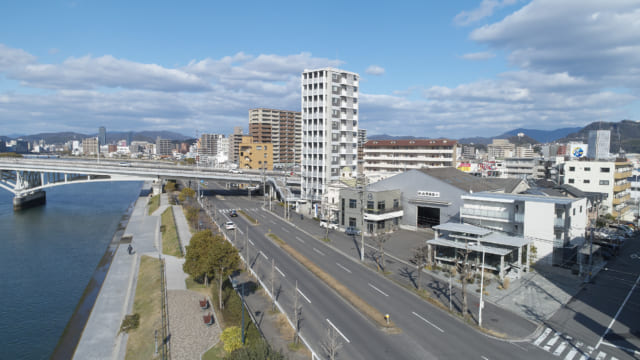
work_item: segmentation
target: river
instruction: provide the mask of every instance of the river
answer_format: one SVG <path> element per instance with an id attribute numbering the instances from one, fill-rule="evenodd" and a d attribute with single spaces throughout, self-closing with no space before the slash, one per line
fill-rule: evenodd
<path id="1" fill-rule="evenodd" d="M 18 212 L 13 211 L 12 194 L 0 188 L 0 359 L 45 359 L 50 357 L 90 279 L 118 227 L 122 217 L 140 192 L 142 182 L 104 182 L 66 185 L 47 189 L 47 205 Z"/>

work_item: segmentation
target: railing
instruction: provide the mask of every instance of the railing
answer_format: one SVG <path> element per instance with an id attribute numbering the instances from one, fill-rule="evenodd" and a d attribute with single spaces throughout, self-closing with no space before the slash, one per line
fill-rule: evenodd
<path id="1" fill-rule="evenodd" d="M 162 320 L 161 333 L 162 337 L 161 348 L 161 359 L 171 359 L 170 352 L 169 329 L 168 304 L 166 282 L 166 271 L 165 262 L 161 255 L 158 255 L 160 263 L 161 269 L 161 310 Z"/>
<path id="2" fill-rule="evenodd" d="M 395 207 L 395 208 L 375 209 L 373 209 L 369 208 L 365 209 L 365 213 L 370 214 L 375 214 L 373 215 L 389 213 L 397 211 L 401 211 L 404 209 L 401 207 Z"/>

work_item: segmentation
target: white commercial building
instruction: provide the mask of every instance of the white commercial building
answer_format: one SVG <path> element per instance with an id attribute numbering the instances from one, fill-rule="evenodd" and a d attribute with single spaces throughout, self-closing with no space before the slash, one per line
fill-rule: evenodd
<path id="1" fill-rule="evenodd" d="M 340 179 L 341 169 L 348 169 L 354 178 L 357 174 L 357 155 L 359 74 L 331 68 L 323 68 L 312 70 L 304 70 L 301 76 L 302 138 L 301 181 L 301 198 L 313 201 L 321 201 L 329 183 Z"/>
<path id="2" fill-rule="evenodd" d="M 563 176 L 561 176 L 561 184 L 569 184 L 584 192 L 597 192 L 606 194 L 607 198 L 602 202 L 607 214 L 611 214 L 615 218 L 627 220 L 632 220 L 633 215 L 631 210 L 630 203 L 631 196 L 630 189 L 631 185 L 628 179 L 632 176 L 632 163 L 627 161 L 578 161 L 574 160 L 563 163 L 564 168 Z"/>
<path id="3" fill-rule="evenodd" d="M 463 222 L 504 233 L 513 236 L 521 237 L 531 240 L 535 248 L 535 261 L 558 265 L 563 263 L 575 254 L 577 250 L 584 242 L 585 231 L 587 224 L 587 199 L 518 194 L 507 194 L 483 192 L 460 196 L 464 203 L 460 210 L 460 215 Z"/>

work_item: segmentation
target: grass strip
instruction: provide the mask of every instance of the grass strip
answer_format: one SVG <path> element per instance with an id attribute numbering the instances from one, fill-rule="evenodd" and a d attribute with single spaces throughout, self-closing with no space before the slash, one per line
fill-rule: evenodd
<path id="1" fill-rule="evenodd" d="M 179 257 L 183 257 L 181 250 L 176 226 L 172 207 L 169 207 L 162 213 L 161 218 L 162 242 L 163 254 Z"/>
<path id="2" fill-rule="evenodd" d="M 241 214 L 251 223 L 255 225 L 258 225 L 259 223 L 256 219 L 247 214 L 244 210 L 238 210 L 237 212 Z"/>
<path id="3" fill-rule="evenodd" d="M 132 312 L 139 315 L 139 326 L 128 333 L 128 338 L 125 359 L 150 359 L 159 358 L 160 354 L 154 355 L 155 351 L 153 339 L 155 330 L 160 329 L 162 325 L 161 314 L 161 284 L 160 263 L 158 259 L 147 256 L 142 256 L 141 258 L 136 290 Z"/>
<path id="4" fill-rule="evenodd" d="M 148 214 L 151 215 L 159 208 L 160 204 L 160 195 L 154 195 L 156 196 L 152 196 L 148 204 Z"/>
<path id="5" fill-rule="evenodd" d="M 281 239 L 275 234 L 270 233 L 266 235 L 272 239 L 286 252 L 309 270 L 316 276 L 322 280 L 331 288 L 348 301 L 355 307 L 361 311 L 373 321 L 381 327 L 389 329 L 396 329 L 392 321 L 387 324 L 382 313 L 372 306 L 330 275 L 318 267 L 318 266 Z"/>

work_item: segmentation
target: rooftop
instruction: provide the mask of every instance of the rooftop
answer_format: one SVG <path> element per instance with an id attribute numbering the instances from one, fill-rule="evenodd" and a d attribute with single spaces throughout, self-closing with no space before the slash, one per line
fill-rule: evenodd
<path id="1" fill-rule="evenodd" d="M 467 192 L 503 191 L 504 187 L 489 182 L 482 178 L 471 175 L 451 167 L 443 167 L 441 168 L 424 168 L 416 171 L 421 172 L 429 176 L 433 177 L 460 189 Z"/>
<path id="2" fill-rule="evenodd" d="M 570 204 L 578 199 L 573 198 L 554 196 L 535 195 L 525 194 L 511 194 L 501 193 L 483 192 L 479 192 L 481 193 L 476 193 L 462 196 L 463 199 L 490 199 L 501 200 L 510 202 L 515 201 L 531 201 L 551 203 L 560 204 Z"/>

